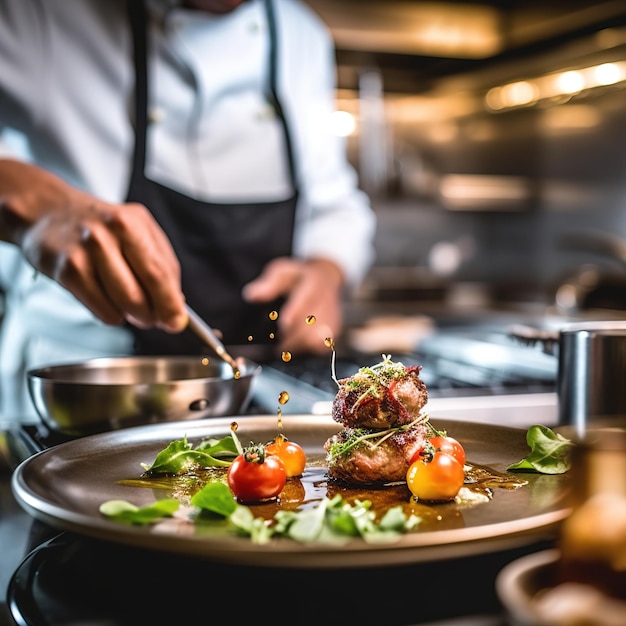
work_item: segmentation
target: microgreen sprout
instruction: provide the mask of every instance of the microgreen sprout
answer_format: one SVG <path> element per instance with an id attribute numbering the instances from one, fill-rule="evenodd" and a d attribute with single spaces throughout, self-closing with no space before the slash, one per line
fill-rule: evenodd
<path id="1" fill-rule="evenodd" d="M 362 428 L 356 428 L 352 430 L 349 437 L 346 441 L 333 443 L 329 451 L 329 457 L 334 458 L 345 455 L 353 448 L 361 444 L 365 444 L 373 449 L 379 446 L 387 439 L 396 433 L 408 430 L 418 424 L 428 422 L 429 418 L 428 414 L 422 414 L 414 420 L 407 424 L 383 430 L 370 430 Z"/>

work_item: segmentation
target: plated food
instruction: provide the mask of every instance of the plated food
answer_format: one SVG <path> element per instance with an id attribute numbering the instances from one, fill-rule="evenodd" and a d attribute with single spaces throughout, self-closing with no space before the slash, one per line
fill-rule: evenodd
<path id="1" fill-rule="evenodd" d="M 332 419 L 344 427 L 325 440 L 325 478 L 336 494 L 343 487 L 348 488 L 406 486 L 415 499 L 433 503 L 451 501 L 458 496 L 465 482 L 467 472 L 470 482 L 483 484 L 490 472 L 483 467 L 480 482 L 474 467 L 466 466 L 465 450 L 459 441 L 436 429 L 423 411 L 428 399 L 427 387 L 420 377 L 421 366 L 405 366 L 384 354 L 382 361 L 374 365 L 360 368 L 355 374 L 337 381 L 338 389 L 332 407 Z M 172 442 L 159 453 L 152 464 L 144 464 L 146 477 L 175 476 L 212 468 L 226 467 L 226 482 L 236 500 L 243 504 L 256 504 L 280 500 L 288 478 L 299 478 L 304 473 L 307 459 L 302 447 L 279 432 L 273 440 L 266 442 L 252 442 L 245 448 L 237 436 L 238 422 L 232 422 L 229 435 L 220 440 L 210 439 L 193 446 L 185 439 Z M 525 481 L 511 478 L 507 483 L 511 487 L 524 485 Z M 211 474 L 206 481 L 221 480 Z M 109 508 L 104 510 L 105 514 L 112 514 Z M 490 491 L 484 490 L 487 499 Z M 279 418 L 277 428 L 283 423 Z"/>
<path id="2" fill-rule="evenodd" d="M 326 498 L 332 499 L 338 493 L 351 502 L 371 500 L 370 512 L 384 512 L 399 505 L 408 517 L 413 515 L 421 520 L 410 531 L 396 534 L 391 541 L 369 542 L 359 537 L 344 536 L 343 542 L 297 541 L 276 537 L 268 543 L 251 542 L 250 537 L 228 531 L 226 522 L 204 517 L 201 524 L 180 516 L 189 510 L 181 507 L 175 514 L 144 525 L 121 523 L 102 514 L 100 507 L 110 500 L 127 500 L 140 509 L 150 508 L 176 494 L 184 501 L 195 484 L 190 476 L 141 479 L 142 464 L 152 462 L 169 443 L 181 437 L 181 424 L 155 424 L 84 437 L 55 446 L 28 459 L 13 472 L 12 485 L 17 501 L 33 516 L 54 527 L 98 539 L 218 561 L 293 568 L 384 566 L 405 563 L 416 563 L 501 550 L 553 536 L 559 524 L 567 514 L 568 475 L 523 474 L 526 486 L 515 489 L 493 487 L 493 499 L 480 505 L 457 500 L 435 505 L 421 504 L 413 499 L 405 484 L 378 488 L 341 486 L 327 482 L 324 441 L 338 431 L 338 424 L 328 415 L 293 414 L 284 419 L 283 431 L 288 440 L 300 443 L 308 460 L 303 476 L 289 480 L 280 501 L 247 507 L 257 516 L 270 518 L 279 510 L 312 511 Z M 508 464 L 527 455 L 526 433 L 523 429 L 446 419 L 438 416 L 432 419 L 438 429 L 451 433 L 463 443 L 469 461 L 476 468 L 488 467 L 497 479 L 500 474 L 509 480 Z M 229 432 L 233 417 L 196 420 L 184 423 L 184 436 L 195 447 L 202 441 L 223 439 Z M 238 418 L 240 439 L 267 442 L 276 438 L 277 415 L 254 415 Z"/>
<path id="3" fill-rule="evenodd" d="M 428 398 L 426 386 L 419 375 L 421 367 L 404 365 L 383 354 L 383 360 L 375 365 L 361 368 L 352 376 L 337 381 L 338 389 L 332 409 L 332 419 L 344 427 L 326 438 L 323 444 L 325 457 L 313 463 L 300 445 L 280 432 L 268 441 L 253 441 L 244 447 L 237 434 L 240 425 L 234 420 L 230 425 L 230 434 L 220 438 L 208 438 L 194 444 L 185 438 L 170 442 L 150 464 L 142 463 L 145 471 L 140 479 L 125 479 L 121 484 L 169 490 L 170 496 L 147 508 L 138 508 L 131 502 L 119 500 L 104 502 L 99 509 L 103 515 L 123 523 L 148 524 L 179 513 L 179 506 L 187 506 L 187 520 L 204 523 L 203 513 L 221 517 L 238 533 L 248 535 L 253 541 L 264 543 L 279 536 L 304 542 L 344 540 L 348 537 L 359 537 L 367 541 L 389 540 L 420 526 L 429 513 L 424 507 L 454 502 L 467 508 L 491 501 L 494 488 L 517 489 L 529 483 L 525 479 L 468 462 L 463 445 L 443 430 L 437 430 L 423 410 Z M 307 465 L 315 467 L 317 489 L 327 489 L 319 498 L 308 497 L 301 481 L 307 471 Z M 276 428 L 281 429 L 283 422 L 280 413 Z M 438 510 L 434 518 L 444 519 Z"/>
<path id="4" fill-rule="evenodd" d="M 344 427 L 326 441 L 324 447 L 327 452 L 328 474 L 329 479 L 357 485 L 376 485 L 404 481 L 413 456 L 426 445 L 433 431 L 428 422 L 428 416 L 421 413 L 428 399 L 427 387 L 419 375 L 421 366 L 406 367 L 384 356 L 381 362 L 370 367 L 363 367 L 352 376 L 338 381 L 338 390 L 332 405 L 332 418 Z"/>
<path id="5" fill-rule="evenodd" d="M 561 476 L 539 476 L 542 467 L 547 468 L 545 450 L 527 451 L 530 443 L 558 449 L 563 445 L 549 429 L 536 427 L 532 439 L 518 429 L 437 419 L 434 423 L 424 411 L 428 391 L 419 376 L 420 367 L 406 367 L 384 355 L 380 363 L 360 369 L 353 377 L 338 382 L 336 409 L 332 416 L 281 416 L 243 416 L 132 428 L 71 441 L 32 457 L 13 474 L 14 493 L 26 509 L 47 523 L 88 535 L 158 549 L 224 560 L 267 565 L 265 555 L 271 550 L 271 566 L 308 567 L 340 567 L 413 562 L 469 554 L 527 541 L 548 531 L 565 516 Z M 277 466 L 281 480 L 267 492 L 259 492 L 272 482 Z M 517 465 L 524 475 L 508 470 Z M 554 474 L 564 465 L 552 464 Z"/>
<path id="6" fill-rule="evenodd" d="M 370 367 L 362 367 L 352 376 L 338 381 L 339 388 L 332 405 L 332 418 L 345 427 L 325 442 L 324 447 L 327 452 L 328 478 L 349 485 L 385 485 L 405 481 L 413 496 L 423 501 L 436 502 L 450 501 L 458 495 L 465 480 L 465 451 L 458 441 L 435 429 L 424 410 L 428 399 L 427 386 L 420 377 L 421 366 L 416 365 L 405 367 L 402 363 L 393 361 L 389 355 L 383 355 L 383 361 Z"/>

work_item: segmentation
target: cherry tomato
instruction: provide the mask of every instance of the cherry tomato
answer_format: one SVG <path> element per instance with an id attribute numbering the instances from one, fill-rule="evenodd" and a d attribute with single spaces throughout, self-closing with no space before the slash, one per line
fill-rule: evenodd
<path id="1" fill-rule="evenodd" d="M 265 454 L 264 446 L 252 446 L 234 459 L 228 469 L 227 476 L 227 481 L 230 488 L 237 500 L 243 503 L 261 502 L 275 499 L 280 494 L 286 483 L 287 475 L 284 465 L 278 456 Z"/>
<path id="2" fill-rule="evenodd" d="M 410 460 L 411 464 L 421 458 L 426 454 L 433 449 L 447 453 L 454 457 L 462 466 L 465 465 L 466 459 L 466 454 L 462 445 L 455 439 L 451 437 L 443 435 L 437 435 L 430 438 L 426 444 L 415 451 Z"/>
<path id="3" fill-rule="evenodd" d="M 279 457 L 283 463 L 288 477 L 294 477 L 301 476 L 304 471 L 306 463 L 306 456 L 304 451 L 300 445 L 294 442 L 288 440 L 280 433 L 272 443 L 266 444 L 265 449 L 267 454 L 271 454 Z"/>
<path id="4" fill-rule="evenodd" d="M 466 461 L 466 454 L 462 445 L 454 438 L 444 435 L 438 435 L 430 439 L 430 444 L 434 446 L 436 450 L 444 452 L 452 456 L 463 466 Z"/>
<path id="5" fill-rule="evenodd" d="M 410 465 L 406 477 L 407 484 L 411 492 L 418 500 L 435 501 L 452 501 L 458 493 L 464 482 L 464 468 L 451 454 L 431 449 Z"/>

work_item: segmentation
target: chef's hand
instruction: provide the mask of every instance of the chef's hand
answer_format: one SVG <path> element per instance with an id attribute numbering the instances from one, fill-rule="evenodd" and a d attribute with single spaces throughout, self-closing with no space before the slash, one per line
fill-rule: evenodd
<path id="1" fill-rule="evenodd" d="M 180 282 L 180 266 L 171 244 L 146 207 L 137 203 L 109 204 L 74 188 L 42 169 L 18 161 L 0 160 L 0 239 L 17 244 L 34 268 L 53 279 L 68 290 L 105 323 L 117 325 L 127 321 L 140 327 L 158 327 L 171 332 L 181 331 L 188 322 Z"/>
<path id="2" fill-rule="evenodd" d="M 243 290 L 243 296 L 248 302 L 261 303 L 271 301 L 282 296 L 287 298 L 280 311 L 278 319 L 279 345 L 280 349 L 296 353 L 328 353 L 329 349 L 325 342 L 326 338 L 337 339 L 342 330 L 342 300 L 343 274 L 337 265 L 329 260 L 315 259 L 306 261 L 283 257 L 270 262 L 259 277 L 246 285 Z M 310 316 L 314 316 L 315 323 L 306 323 Z"/>

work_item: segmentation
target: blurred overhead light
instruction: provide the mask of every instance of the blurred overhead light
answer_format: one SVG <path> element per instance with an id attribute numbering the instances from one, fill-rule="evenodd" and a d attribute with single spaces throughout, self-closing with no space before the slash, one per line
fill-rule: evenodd
<path id="1" fill-rule="evenodd" d="M 529 181 L 525 177 L 464 174 L 447 174 L 440 179 L 439 194 L 442 206 L 450 210 L 517 210 L 529 200 L 531 193 Z"/>
<path id="2" fill-rule="evenodd" d="M 557 94 L 562 95 L 573 94 L 581 92 L 586 87 L 584 75 L 580 72 L 576 71 L 567 71 L 560 74 L 555 75 L 555 89 Z"/>
<path id="3" fill-rule="evenodd" d="M 395 2 L 386 0 L 379 3 L 343 3 L 332 0 L 308 0 L 308 2 L 329 26 L 337 47 L 348 50 L 410 54 L 456 58 L 479 59 L 495 55 L 503 49 L 503 40 L 500 10 L 486 5 L 448 2 Z"/>
<path id="4" fill-rule="evenodd" d="M 533 105 L 542 100 L 552 100 L 556 103 L 563 102 L 557 99 L 562 96 L 571 96 L 593 88 L 609 86 L 626 80 L 626 60 L 583 68 L 553 73 L 525 80 L 494 87 L 488 91 L 485 97 L 485 106 L 492 111 L 499 111 L 513 108 Z"/>
<path id="5" fill-rule="evenodd" d="M 595 80 L 598 85 L 609 85 L 614 84 L 624 79 L 624 76 L 619 66 L 614 63 L 605 63 L 594 68 L 593 73 Z"/>
<path id="6" fill-rule="evenodd" d="M 340 137 L 346 137 L 351 135 L 355 132 L 356 126 L 356 122 L 355 118 L 350 112 L 340 110 L 333 113 L 332 118 L 332 126 L 333 134 Z"/>

